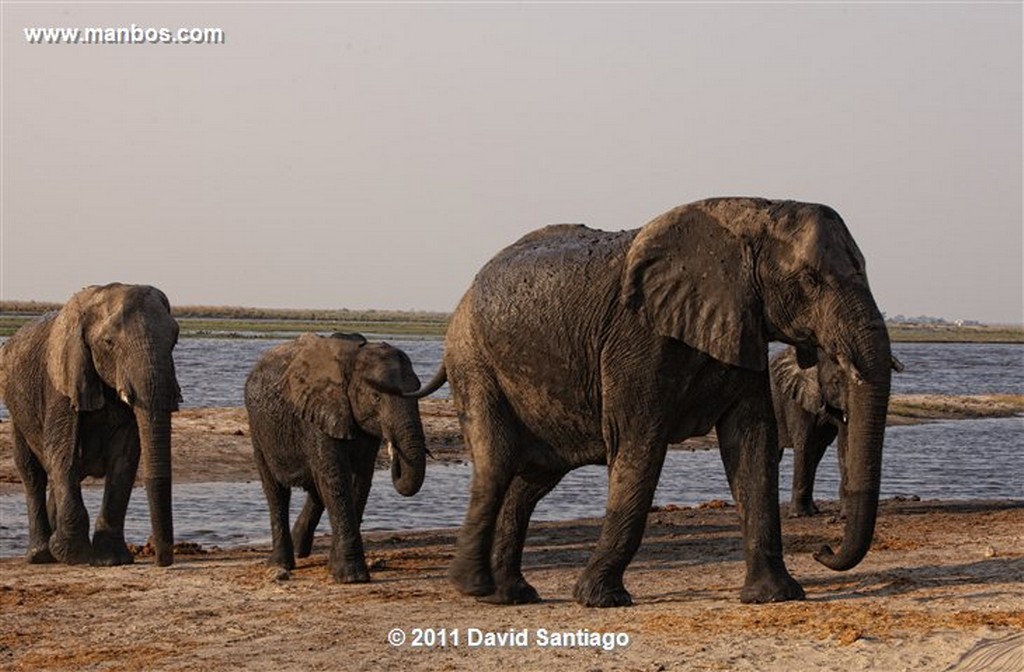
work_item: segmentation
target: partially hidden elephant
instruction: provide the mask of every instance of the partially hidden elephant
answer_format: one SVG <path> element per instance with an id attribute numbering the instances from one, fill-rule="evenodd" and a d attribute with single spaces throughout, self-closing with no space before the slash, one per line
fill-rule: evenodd
<path id="1" fill-rule="evenodd" d="M 793 449 L 794 461 L 789 516 L 794 517 L 811 516 L 820 512 L 813 499 L 814 481 L 819 464 L 828 446 L 838 438 L 837 445 L 841 477 L 841 493 L 846 489 L 844 461 L 847 441 L 847 407 L 846 395 L 849 385 L 844 369 L 822 352 L 818 351 L 816 364 L 801 369 L 796 347 L 790 346 L 776 354 L 769 362 L 773 399 L 778 427 L 780 455 L 787 446 Z M 894 372 L 903 371 L 904 365 L 894 355 L 890 363 Z"/>
<path id="2" fill-rule="evenodd" d="M 362 335 L 337 333 L 326 337 L 308 333 L 269 350 L 257 362 L 245 383 L 245 399 L 255 460 L 269 508 L 274 550 L 266 563 L 289 570 L 295 568 L 295 556 L 309 556 L 315 531 L 326 506 L 333 534 L 327 569 L 335 580 L 348 583 L 369 581 L 360 527 L 371 484 L 376 458 L 382 441 L 387 445 L 394 488 L 404 497 L 418 493 L 425 476 L 426 445 L 417 401 L 401 396 L 421 386 L 406 353 L 386 343 L 368 343 Z M 290 491 L 293 486 L 307 490 L 307 500 L 290 536 L 288 529 Z"/>
<path id="3" fill-rule="evenodd" d="M 0 397 L 9 410 L 13 427 L 14 459 L 26 491 L 29 526 L 28 562 L 92 563 L 99 565 L 131 564 L 134 559 L 123 536 L 125 515 L 140 462 L 148 497 L 156 564 L 163 567 L 173 563 L 173 528 L 171 498 L 171 415 L 182 401 L 172 355 L 180 331 L 165 294 L 154 286 L 115 284 L 87 287 L 73 295 L 61 309 L 22 326 L 0 349 Z M 105 477 L 105 489 L 91 544 L 89 538 L 89 516 L 82 499 L 81 480 L 87 476 Z"/>
<path id="4" fill-rule="evenodd" d="M 825 205 L 751 198 L 715 198 L 677 207 L 636 230 L 604 232 L 577 225 L 555 225 L 532 232 L 499 253 L 481 269 L 456 308 L 447 329 L 443 364 L 433 379 L 413 396 L 429 395 L 448 379 L 473 464 L 470 500 L 448 576 L 460 592 L 498 603 L 526 603 L 540 599 L 521 571 L 523 545 L 534 506 L 569 471 L 586 464 L 608 464 L 609 492 L 599 540 L 575 586 L 574 597 L 582 605 L 606 607 L 632 604 L 622 576 L 640 544 L 668 444 L 716 429 L 722 458 L 741 524 L 747 573 L 740 600 L 756 603 L 802 599 L 805 592 L 784 567 L 778 494 L 778 440 L 768 372 L 768 341 L 793 343 L 811 364 L 820 349 L 846 371 L 848 379 L 847 521 L 839 550 L 824 546 L 814 557 L 836 571 L 854 567 L 870 549 L 877 511 L 885 419 L 890 390 L 890 343 L 884 321 L 870 291 L 862 254 L 839 214 Z"/>

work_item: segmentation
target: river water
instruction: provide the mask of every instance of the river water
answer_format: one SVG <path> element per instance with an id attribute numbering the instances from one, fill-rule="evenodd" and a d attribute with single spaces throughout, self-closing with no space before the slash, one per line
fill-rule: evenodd
<path id="1" fill-rule="evenodd" d="M 909 496 L 949 499 L 1024 498 L 1024 417 L 998 419 L 949 421 L 891 428 L 887 431 L 883 470 L 882 497 Z M 1005 393 L 1024 394 L 1024 346 L 992 344 L 894 344 L 894 351 L 907 369 L 893 378 L 893 393 L 976 394 Z M 269 540 L 269 524 L 265 500 L 259 482 L 178 484 L 174 488 L 174 521 L 177 540 L 224 547 L 252 545 Z M 376 475 L 364 521 L 363 530 L 427 529 L 460 525 L 468 502 L 470 465 L 430 465 L 422 490 L 414 498 L 403 498 L 392 489 L 387 472 Z M 241 406 L 244 378 L 262 351 L 282 341 L 259 339 L 183 339 L 174 352 L 185 407 Z M 654 504 L 692 505 L 713 499 L 731 500 L 718 451 L 673 451 L 667 456 Z M 603 515 L 608 480 L 605 467 L 585 467 L 571 473 L 538 506 L 533 520 L 559 520 Z M 27 537 L 24 496 L 17 494 L 0 496 L 0 556 L 23 554 Z M 408 353 L 422 382 L 430 379 L 440 362 L 443 347 L 438 339 L 386 339 Z M 150 532 L 144 491 L 133 494 L 125 531 L 131 543 L 142 543 Z M 834 500 L 838 491 L 838 467 L 832 449 L 819 467 L 815 497 Z M 791 451 L 787 451 L 781 466 L 780 499 L 788 502 L 792 468 Z M 98 510 L 102 490 L 94 487 L 83 493 L 90 513 Z M 293 520 L 304 499 L 304 492 L 293 492 Z M 330 531 L 325 515 L 319 531 Z"/>

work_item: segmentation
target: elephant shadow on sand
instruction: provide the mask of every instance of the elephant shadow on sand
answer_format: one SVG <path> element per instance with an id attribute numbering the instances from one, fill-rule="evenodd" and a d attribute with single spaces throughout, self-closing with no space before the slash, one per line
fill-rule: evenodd
<path id="1" fill-rule="evenodd" d="M 967 585 L 985 586 L 1024 581 L 1024 557 L 995 557 L 973 560 L 957 564 L 933 564 L 914 567 L 883 569 L 871 572 L 850 573 L 844 577 L 823 576 L 819 578 L 808 578 L 804 583 L 817 588 L 817 593 L 835 593 L 819 598 L 826 601 L 886 597 L 911 594 L 922 590 Z M 992 510 L 991 504 L 972 502 L 965 502 L 953 505 L 952 512 L 962 514 Z M 935 513 L 925 505 L 903 505 L 898 513 L 903 516 L 926 515 Z M 1024 508 L 1020 503 L 1009 503 L 1004 508 L 1008 510 Z M 926 601 L 933 598 L 923 594 L 919 599 Z"/>
<path id="2" fill-rule="evenodd" d="M 686 564 L 718 562 L 724 559 L 743 560 L 743 546 L 739 528 L 733 521 L 693 522 L 680 523 L 658 519 L 655 512 L 649 522 L 649 536 L 638 554 L 638 560 L 648 567 L 662 569 Z M 530 529 L 528 540 L 530 545 L 524 552 L 524 564 L 535 570 L 577 570 L 581 562 L 588 558 L 590 548 L 600 535 L 601 524 L 599 519 L 566 525 L 550 526 L 542 523 Z M 437 571 L 444 572 L 452 558 L 456 534 L 455 530 L 427 536 L 404 536 L 402 532 L 376 532 L 380 537 L 373 544 L 387 556 L 415 556 L 428 571 L 436 565 Z M 319 557 L 329 552 L 331 541 L 329 535 L 315 537 L 311 553 Z M 425 547 L 440 549 L 436 555 Z"/>
<path id="3" fill-rule="evenodd" d="M 837 592 L 816 598 L 820 601 L 858 600 L 908 595 L 926 589 L 970 585 L 984 586 L 1011 582 L 1007 577 L 1015 577 L 1015 581 L 1024 581 L 1024 558 L 996 557 L 953 565 L 934 565 L 859 573 L 852 573 L 843 577 L 807 578 L 804 585 L 817 587 L 819 593 Z M 942 599 L 944 595 L 920 596 L 919 600 Z"/>

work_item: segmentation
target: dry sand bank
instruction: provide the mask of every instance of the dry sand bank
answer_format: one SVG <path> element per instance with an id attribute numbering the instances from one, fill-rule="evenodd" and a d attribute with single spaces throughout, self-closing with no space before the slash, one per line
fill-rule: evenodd
<path id="1" fill-rule="evenodd" d="M 341 586 L 327 579 L 324 539 L 285 581 L 263 565 L 266 548 L 178 556 L 170 569 L 157 568 L 144 556 L 133 567 L 107 568 L 26 565 L 20 559 L 0 560 L 0 666 L 9 670 L 207 670 L 211 669 L 302 670 L 506 670 L 770 670 L 944 670 L 964 659 L 1004 660 L 1003 666 L 958 669 L 1020 670 L 1024 643 L 1024 506 L 1019 502 L 884 502 L 873 548 L 864 563 L 848 573 L 834 573 L 812 561 L 811 550 L 840 536 L 840 526 L 826 516 L 783 520 L 787 566 L 808 590 L 805 602 L 757 606 L 739 604 L 738 595 L 744 572 L 736 513 L 731 507 L 653 511 L 644 543 L 625 578 L 637 604 L 628 609 L 584 610 L 570 600 L 572 586 L 597 536 L 599 520 L 532 525 L 524 559 L 525 572 L 546 600 L 536 605 L 496 608 L 456 594 L 445 578 L 455 530 L 414 533 L 370 533 L 366 538 L 373 583 Z M 630 642 L 609 651 L 596 647 L 540 647 L 541 629 L 554 632 L 622 633 Z M 411 638 L 416 628 L 459 629 L 460 646 L 434 647 L 391 646 L 386 638 L 395 627 Z M 498 648 L 469 647 L 469 628 L 495 632 L 526 632 L 527 645 Z"/>

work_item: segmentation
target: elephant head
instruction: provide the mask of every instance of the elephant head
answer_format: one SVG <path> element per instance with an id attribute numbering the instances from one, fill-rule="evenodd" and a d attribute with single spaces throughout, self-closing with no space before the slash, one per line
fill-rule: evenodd
<path id="1" fill-rule="evenodd" d="M 70 400 L 71 407 L 80 412 L 96 411 L 108 403 L 124 403 L 133 411 L 138 427 L 143 475 L 148 496 L 157 564 L 165 567 L 173 561 L 173 531 L 171 501 L 171 413 L 177 409 L 181 398 L 171 351 L 178 340 L 179 326 L 171 315 L 169 302 L 164 293 L 152 286 L 116 284 L 91 286 L 76 293 L 57 314 L 47 344 L 47 365 L 49 377 L 56 389 Z"/>
<path id="2" fill-rule="evenodd" d="M 794 403 L 808 415 L 817 418 L 830 418 L 835 425 L 846 424 L 846 397 L 848 382 L 842 368 L 820 351 L 815 350 L 816 358 L 815 362 L 805 362 L 803 367 L 799 361 L 796 348 L 791 346 L 770 360 L 769 364 L 773 393 L 777 401 L 776 410 L 777 418 L 782 411 L 782 405 L 790 406 Z"/>
<path id="3" fill-rule="evenodd" d="M 819 417 L 826 416 L 832 419 L 835 424 L 845 425 L 848 419 L 846 411 L 848 406 L 847 395 L 850 388 L 845 369 L 820 350 L 815 350 L 816 360 L 805 368 L 801 368 L 795 348 L 791 348 L 770 361 L 772 372 L 771 376 L 773 388 L 778 386 L 780 399 L 792 399 L 808 414 Z M 890 365 L 894 372 L 901 372 L 905 369 L 901 361 L 893 354 Z"/>
<path id="4" fill-rule="evenodd" d="M 332 437 L 351 440 L 360 431 L 383 440 L 388 447 L 393 485 L 400 494 L 410 497 L 418 492 L 424 480 L 426 457 L 426 444 L 416 400 L 402 397 L 403 393 L 418 390 L 419 382 L 406 353 L 385 343 L 368 343 L 360 334 L 338 334 L 326 338 L 307 333 L 296 340 L 296 352 L 284 374 L 283 396 L 298 414 Z"/>
<path id="5" fill-rule="evenodd" d="M 842 545 L 837 552 L 825 546 L 814 557 L 837 571 L 852 568 L 866 555 L 873 537 L 879 492 L 883 437 L 890 389 L 891 357 L 889 337 L 882 316 L 870 292 L 863 257 L 841 217 L 824 205 L 759 199 L 725 198 L 696 202 L 667 212 L 642 228 L 627 251 L 622 300 L 643 311 L 659 334 L 683 341 L 725 363 L 750 370 L 764 371 L 767 365 L 767 341 L 776 339 L 796 346 L 802 367 L 816 363 L 819 351 L 844 372 L 848 422 L 847 476 L 849 489 L 843 496 L 847 519 Z"/>

